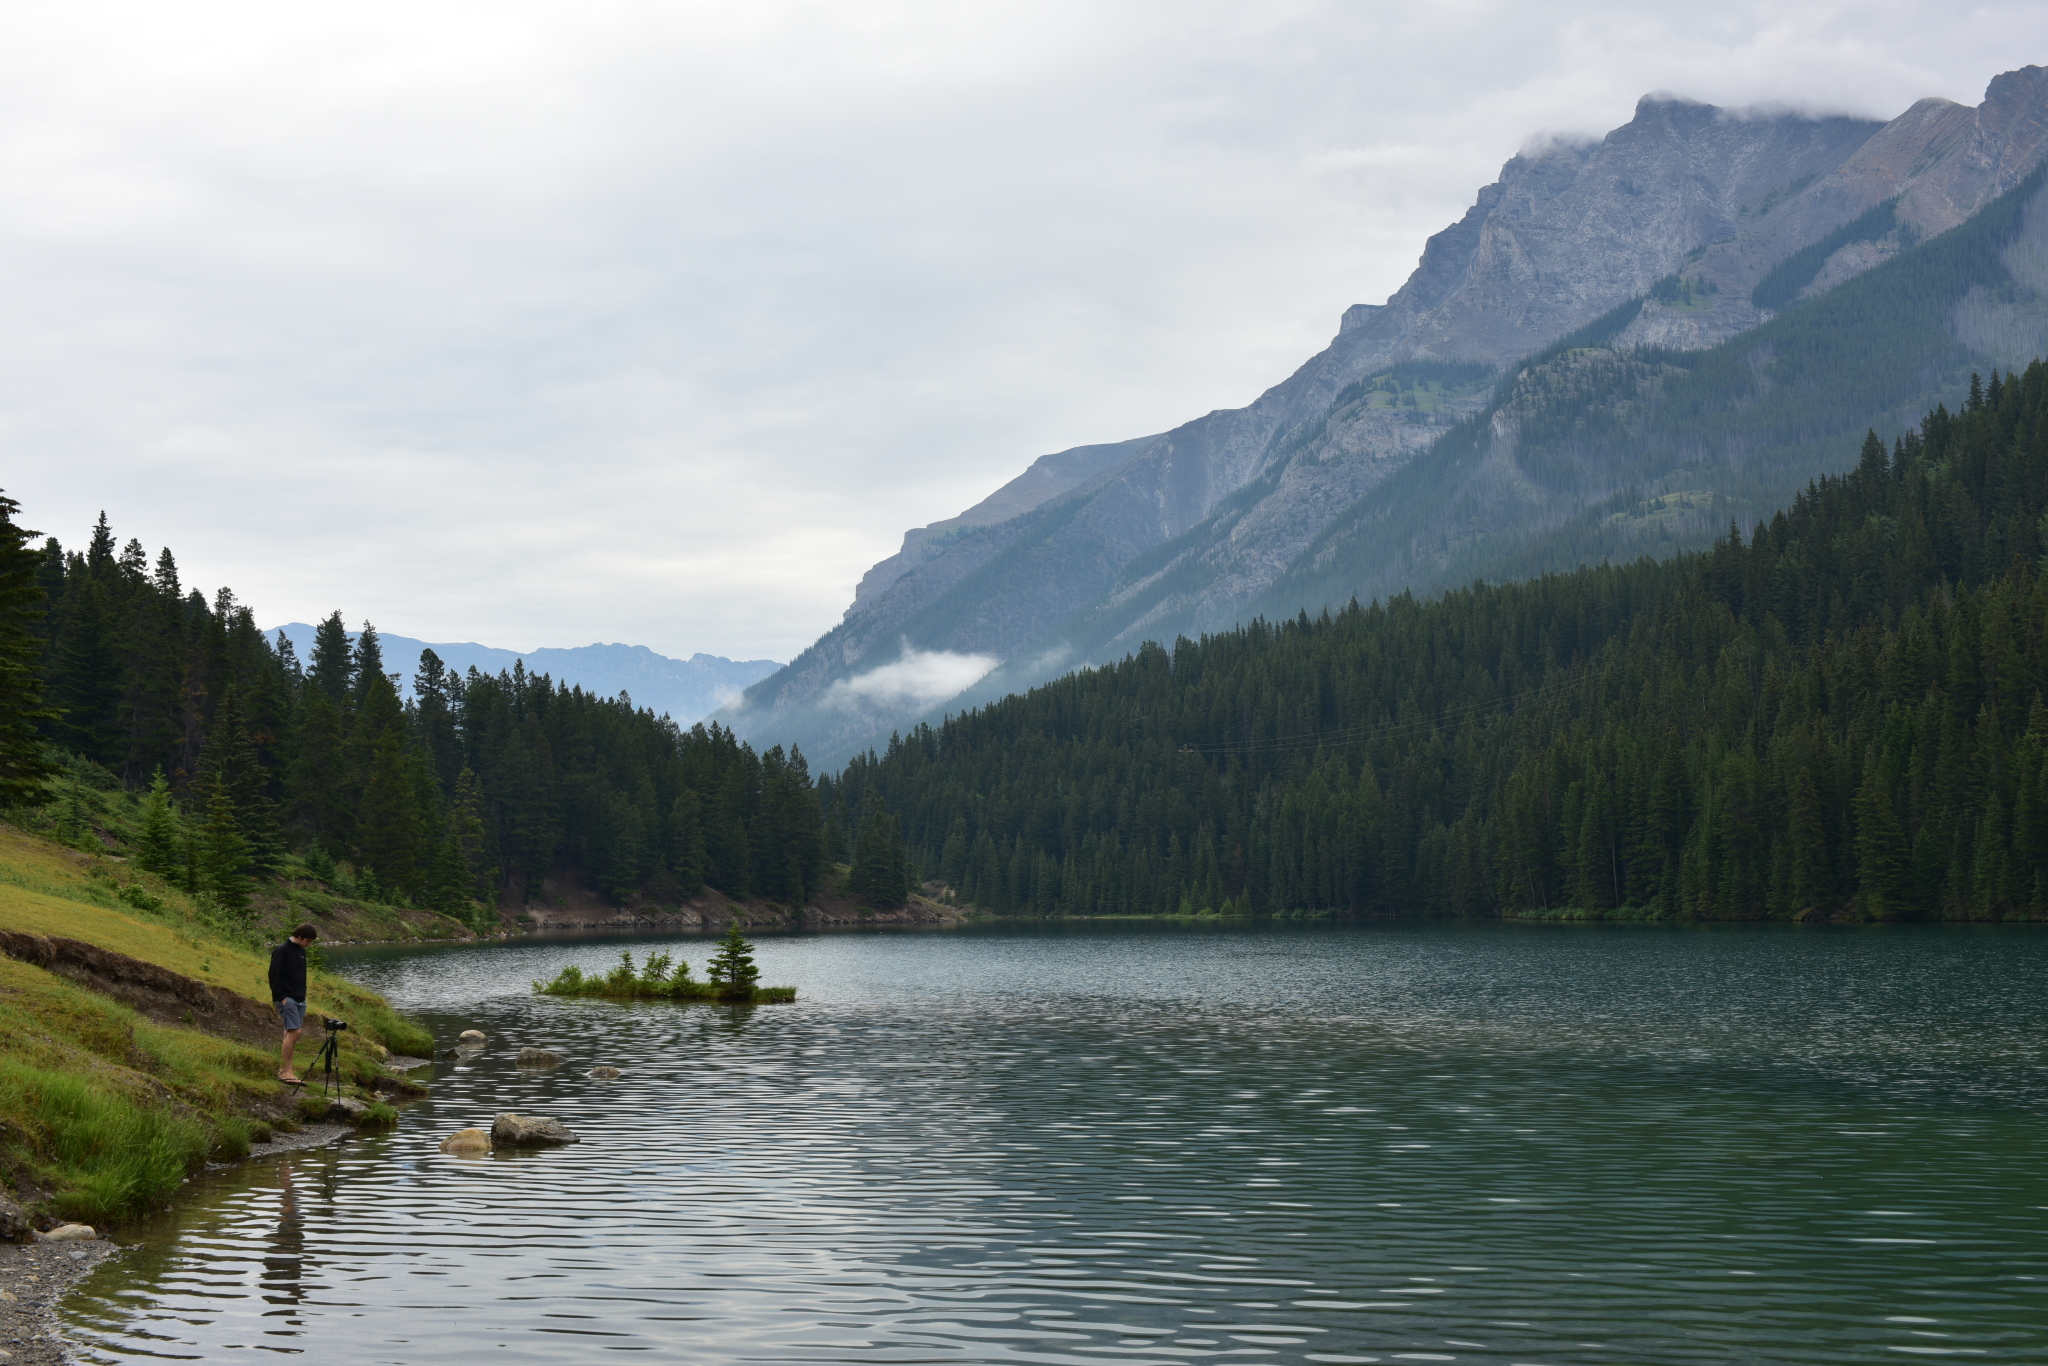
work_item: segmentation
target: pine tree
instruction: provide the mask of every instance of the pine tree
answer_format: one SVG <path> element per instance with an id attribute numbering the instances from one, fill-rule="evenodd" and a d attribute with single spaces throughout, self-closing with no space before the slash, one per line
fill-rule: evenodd
<path id="1" fill-rule="evenodd" d="M 135 855 L 136 862 L 143 870 L 173 878 L 180 870 L 183 859 L 183 845 L 177 815 L 164 771 L 159 767 L 153 775 L 150 788 L 143 805 Z"/>
<path id="2" fill-rule="evenodd" d="M 364 785 L 357 825 L 357 846 L 366 870 L 374 870 L 379 888 L 390 894 L 399 895 L 420 884 L 426 831 L 424 814 L 418 807 L 409 758 L 396 735 L 387 735 L 377 743 L 368 782 Z"/>
<path id="3" fill-rule="evenodd" d="M 702 804 L 696 792 L 685 787 L 677 795 L 671 807 L 668 829 L 669 867 L 680 897 L 687 899 L 701 892 L 705 882 L 706 852 L 703 826 L 701 816 Z"/>
<path id="4" fill-rule="evenodd" d="M 707 977 L 725 996 L 750 999 L 759 975 L 753 959 L 753 945 L 743 937 L 739 923 L 736 919 L 730 922 L 728 934 L 720 941 L 720 946 L 707 965 Z"/>
<path id="5" fill-rule="evenodd" d="M 354 657 L 347 630 L 340 611 L 335 610 L 317 626 L 307 677 L 338 708 L 344 706 L 354 691 Z"/>
<path id="6" fill-rule="evenodd" d="M 1788 841 L 1790 907 L 1794 913 L 1827 912 L 1834 908 L 1834 883 L 1821 807 L 1816 786 L 1809 770 L 1801 767 L 1794 779 L 1786 834 Z"/>
<path id="7" fill-rule="evenodd" d="M 373 625 L 365 619 L 362 631 L 356 641 L 352 662 L 356 701 L 360 704 L 365 700 L 375 681 L 388 681 L 384 673 L 381 644 Z"/>
<path id="8" fill-rule="evenodd" d="M 27 544 L 38 533 L 21 528 L 13 521 L 20 505 L 0 493 L 0 807 L 31 806 L 47 799 L 47 782 L 58 770 L 43 757 L 43 740 L 36 723 L 56 720 L 56 714 L 42 704 L 41 644 L 36 626 L 44 611 L 45 590 L 40 580 L 42 557 Z"/>
<path id="9" fill-rule="evenodd" d="M 495 863 L 490 853 L 489 834 L 483 818 L 484 802 L 476 774 L 465 766 L 458 776 L 449 815 L 449 828 L 457 847 L 465 880 L 464 895 L 487 905 L 496 901 L 497 881 Z"/>
<path id="10" fill-rule="evenodd" d="M 217 775 L 208 793 L 205 818 L 193 842 L 194 890 L 207 896 L 224 909 L 238 913 L 246 909 L 250 890 L 248 846 L 237 827 L 233 800 L 224 782 Z"/>
<path id="11" fill-rule="evenodd" d="M 910 879 L 900 826 L 877 802 L 871 803 L 856 838 L 848 887 L 858 900 L 875 909 L 902 906 L 910 893 Z"/>
<path id="12" fill-rule="evenodd" d="M 289 783 L 289 808 L 294 828 L 300 835 L 337 849 L 347 849 L 353 841 L 356 810 L 346 755 L 346 716 L 323 686 L 309 686 L 304 692 L 298 712 Z"/>
<path id="13" fill-rule="evenodd" d="M 1890 791 L 1882 778 L 1877 757 L 1874 753 L 1866 760 L 1866 777 L 1855 799 L 1858 878 L 1864 910 L 1873 916 L 1888 917 L 1903 914 L 1911 905 L 1905 832 L 1899 822 Z"/>
<path id="14" fill-rule="evenodd" d="M 273 801 L 268 794 L 270 778 L 248 733 L 239 691 L 231 685 L 223 695 L 202 760 L 202 786 L 217 781 L 224 785 L 234 805 L 237 828 L 248 847 L 250 866 L 259 875 L 268 876 L 281 867 L 286 852 Z"/>

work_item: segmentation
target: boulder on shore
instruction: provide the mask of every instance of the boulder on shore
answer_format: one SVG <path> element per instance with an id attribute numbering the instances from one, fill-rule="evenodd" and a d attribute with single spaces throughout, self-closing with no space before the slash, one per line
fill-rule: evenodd
<path id="1" fill-rule="evenodd" d="M 76 1223 L 66 1223 L 52 1229 L 42 1235 L 43 1240 L 51 1242 L 86 1241 L 96 1240 L 99 1236 L 93 1226 Z"/>
<path id="2" fill-rule="evenodd" d="M 586 1076 L 596 1079 L 615 1079 L 621 1076 L 620 1069 L 607 1065 L 600 1065 L 590 1069 Z"/>
<path id="3" fill-rule="evenodd" d="M 562 1055 L 546 1049 L 528 1047 L 521 1050 L 516 1059 L 517 1066 L 528 1067 L 550 1067 L 558 1065 L 563 1061 Z"/>
<path id="4" fill-rule="evenodd" d="M 506 1146 L 547 1146 L 568 1144 L 580 1141 L 577 1136 L 558 1121 L 550 1117 L 528 1116 L 507 1112 L 495 1116 L 490 1136 L 495 1144 Z"/>
<path id="5" fill-rule="evenodd" d="M 494 1149 L 491 1134 L 483 1129 L 472 1127 L 457 1131 L 446 1138 L 439 1144 L 439 1152 L 457 1155 L 469 1155 L 487 1153 Z"/>
<path id="6" fill-rule="evenodd" d="M 361 1122 L 369 1108 L 366 1103 L 353 1097 L 337 1096 L 328 1101 L 323 1118 L 331 1122 L 357 1124 Z"/>

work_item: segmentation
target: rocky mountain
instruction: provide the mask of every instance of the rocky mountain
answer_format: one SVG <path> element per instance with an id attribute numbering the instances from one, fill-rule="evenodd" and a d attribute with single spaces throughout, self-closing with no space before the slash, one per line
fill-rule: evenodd
<path id="1" fill-rule="evenodd" d="M 1414 275 L 1384 304 L 1349 307 L 1330 346 L 1246 408 L 1213 412 L 1166 433 L 1050 455 L 960 518 L 908 533 L 903 550 L 871 571 L 841 625 L 722 713 L 746 736 L 798 743 L 824 763 L 931 710 L 967 704 L 1133 648 L 1143 639 L 1221 626 L 1244 615 L 1440 583 L 1445 573 L 1526 568 L 1528 547 L 1622 490 L 1600 465 L 1673 387 L 1660 353 L 1710 356 L 1973 217 L 2035 169 L 2048 149 L 2048 71 L 2031 66 L 1996 78 L 1979 107 L 1925 99 L 1892 121 L 1733 111 L 1671 98 L 1645 97 L 1630 122 L 1596 142 L 1550 144 L 1513 157 L 1460 221 L 1429 239 Z M 1756 471 L 1768 450 L 1783 468 L 1810 471 L 1844 460 L 1843 433 L 1955 384 L 1958 365 L 1974 357 L 2013 361 L 2038 329 L 2001 273 L 1944 305 L 1941 339 L 1902 361 L 1915 375 L 1823 430 L 1752 433 L 1740 439 L 1749 494 L 1783 491 Z M 1731 492 L 1670 487 L 1652 523 L 1675 549 L 1730 508 Z M 1613 362 L 1560 357 L 1532 378 L 1527 359 L 1575 333 Z M 1521 440 L 1548 421 L 1603 423 L 1601 439 Z M 1398 471 L 1420 504 L 1390 504 L 1379 492 Z M 1661 442 L 1683 444 L 1683 423 L 1666 407 Z M 1712 366 L 1689 382 L 1699 403 L 1712 398 Z M 1774 356 L 1750 347 L 1743 363 L 1768 370 Z M 1449 548 L 1420 554 L 1414 537 L 1435 535 Z M 1631 469 L 1638 480 L 1670 472 L 1653 461 Z M 904 686 L 863 687 L 886 670 Z M 1463 483 L 1441 473 L 1460 459 Z"/>
<path id="2" fill-rule="evenodd" d="M 421 651 L 431 648 L 446 666 L 461 674 L 473 666 L 488 675 L 510 670 L 516 661 L 529 673 L 546 673 L 559 682 L 607 697 L 629 692 L 637 706 L 650 708 L 687 726 L 739 697 L 745 688 L 783 667 L 771 660 L 736 661 L 700 652 L 685 660 L 662 656 L 643 646 L 595 643 L 585 647 L 547 648 L 519 652 L 472 643 L 432 643 L 380 632 L 378 637 L 388 668 L 402 676 L 401 694 L 408 696 Z M 310 658 L 316 627 L 305 623 L 290 623 L 275 629 L 291 640 L 302 662 Z"/>

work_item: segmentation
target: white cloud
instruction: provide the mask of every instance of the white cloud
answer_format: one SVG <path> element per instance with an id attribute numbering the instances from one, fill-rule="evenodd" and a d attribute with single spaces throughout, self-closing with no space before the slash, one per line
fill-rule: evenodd
<path id="1" fill-rule="evenodd" d="M 119 535 L 174 547 L 190 581 L 234 585 L 265 620 L 316 619 L 336 607 L 409 635 L 529 648 L 623 638 L 668 653 L 787 658 L 837 620 L 866 565 L 894 550 L 902 529 L 958 512 L 1047 450 L 1146 433 L 1252 397 L 1328 340 L 1344 306 L 1383 299 L 1531 132 L 1599 134 L 1654 88 L 1737 107 L 1772 100 L 1890 115 L 1927 93 L 1973 102 L 1996 71 L 2048 56 L 2048 12 L 2035 4 L 1775 2 L 1686 7 L 1605 0 L 1369 6 L 1335 0 L 988 0 L 987 4 L 554 0 L 292 7 L 233 0 L 78 0 L 9 10 L 0 39 L 0 480 L 37 525 L 77 542 L 104 505 Z"/>
<path id="2" fill-rule="evenodd" d="M 981 679 L 1000 662 L 995 656 L 919 650 L 906 646 L 900 660 L 834 683 L 823 694 L 823 705 L 853 711 L 862 703 L 879 704 L 891 707 L 929 706 L 955 696 Z"/>

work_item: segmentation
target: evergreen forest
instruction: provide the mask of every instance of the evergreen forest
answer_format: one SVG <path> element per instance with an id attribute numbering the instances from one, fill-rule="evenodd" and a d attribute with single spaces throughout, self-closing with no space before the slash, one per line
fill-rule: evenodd
<path id="1" fill-rule="evenodd" d="M 2022 374 L 1973 379 L 1958 412 L 1939 406 L 1889 445 L 1869 434 L 1853 471 L 1814 480 L 1790 507 L 1697 553 L 1386 601 L 1175 641 L 898 737 L 820 787 L 829 810 L 845 815 L 878 800 L 900 821 L 913 861 L 985 909 L 1028 914 L 1440 914 L 1537 917 L 2042 918 L 2048 912 L 2048 370 L 2038 360 Z"/>
<path id="2" fill-rule="evenodd" d="M 136 539 L 119 546 L 103 515 L 81 551 L 49 538 L 38 552 L 12 500 L 0 499 L 0 671 L 8 730 L 0 736 L 0 802 L 48 806 L 51 777 L 70 771 L 95 785 L 144 794 L 134 855 L 143 867 L 229 911 L 244 906 L 254 886 L 285 871 L 325 879 L 365 898 L 431 907 L 475 924 L 495 926 L 500 899 L 538 896 L 545 878 L 565 874 L 620 901 L 636 895 L 670 904 L 709 885 L 729 895 L 801 904 L 843 852 L 844 836 L 826 826 L 804 756 L 778 747 L 759 754 L 718 725 L 681 728 L 665 716 L 523 671 L 457 675 L 426 650 L 407 689 L 386 664 L 373 626 L 352 640 L 338 611 L 321 624 L 310 659 L 301 662 L 286 637 L 266 638 L 229 589 L 207 596 L 184 585 L 168 548 L 151 560 Z"/>

